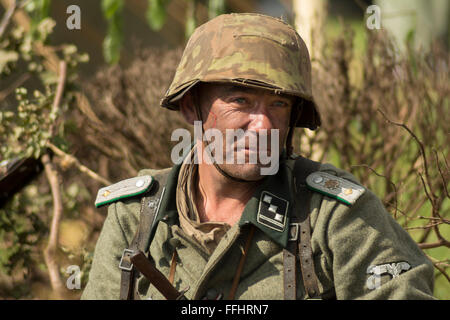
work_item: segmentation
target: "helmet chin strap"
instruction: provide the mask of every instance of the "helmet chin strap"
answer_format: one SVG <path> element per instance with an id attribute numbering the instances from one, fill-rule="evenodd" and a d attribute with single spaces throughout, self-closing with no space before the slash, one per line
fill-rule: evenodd
<path id="1" fill-rule="evenodd" d="M 241 183 L 253 183 L 261 180 L 247 180 L 239 178 L 234 177 L 230 175 L 221 168 L 219 166 L 215 161 L 212 161 L 213 164 L 217 171 L 225 177 L 233 181 Z M 194 108 L 198 119 L 201 121 L 202 137 L 204 136 L 204 132 L 203 121 L 197 97 L 197 91 L 193 89 Z M 203 143 L 203 138 L 201 142 L 203 145 L 203 149 L 205 146 Z"/>
<path id="2" fill-rule="evenodd" d="M 300 100 L 297 107 L 293 107 L 291 114 L 290 121 L 289 129 L 286 141 L 286 149 L 287 157 L 289 158 L 293 153 L 293 145 L 292 147 L 293 140 L 293 136 L 298 119 L 299 119 L 303 109 L 303 100 Z"/>

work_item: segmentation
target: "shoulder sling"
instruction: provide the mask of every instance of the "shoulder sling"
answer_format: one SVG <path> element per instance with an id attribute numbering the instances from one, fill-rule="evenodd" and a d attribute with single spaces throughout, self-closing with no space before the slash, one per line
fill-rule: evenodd
<path id="1" fill-rule="evenodd" d="M 301 157 L 296 157 L 293 170 L 295 195 L 294 214 L 291 218 L 289 229 L 289 239 L 287 247 L 283 251 L 284 277 L 283 283 L 284 289 L 284 300 L 297 300 L 297 259 L 299 260 L 302 279 L 304 287 L 309 298 L 319 298 L 319 293 L 318 282 L 314 267 L 311 244 L 310 215 L 310 206 L 311 192 L 306 186 L 306 177 L 319 169 L 320 163 Z"/>
<path id="2" fill-rule="evenodd" d="M 148 250 L 150 243 L 150 233 L 156 217 L 165 188 L 165 186 L 169 172 L 159 175 L 155 175 L 155 184 L 141 199 L 139 226 L 130 245 L 130 247 L 124 250 L 119 265 L 121 272 L 120 297 L 121 300 L 131 300 L 139 298 L 134 287 L 135 287 L 135 281 L 139 274 L 139 272 L 130 260 L 133 255 L 139 251 L 145 252 Z"/>

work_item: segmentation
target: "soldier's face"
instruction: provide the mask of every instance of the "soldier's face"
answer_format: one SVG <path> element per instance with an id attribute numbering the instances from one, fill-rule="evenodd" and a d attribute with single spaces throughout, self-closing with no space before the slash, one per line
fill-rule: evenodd
<path id="1" fill-rule="evenodd" d="M 231 153 L 235 162 L 230 162 L 226 159 L 218 166 L 228 174 L 237 178 L 254 181 L 263 178 L 261 168 L 269 167 L 273 164 L 267 163 L 267 158 L 262 162 L 260 157 L 261 151 L 269 157 L 280 154 L 285 142 L 288 129 L 291 110 L 296 98 L 287 95 L 275 94 L 273 91 L 228 84 L 202 84 L 198 88 L 197 95 L 199 102 L 204 131 L 215 129 L 221 132 L 223 138 L 222 145 L 224 158 Z M 245 132 L 247 137 L 240 143 L 245 143 L 245 148 L 239 148 L 238 139 L 226 139 L 226 135 L 234 132 Z M 257 148 L 251 143 L 249 139 L 257 139 Z M 238 162 L 238 157 L 245 158 L 244 164 Z M 266 139 L 265 147 L 261 145 L 261 139 Z M 257 161 L 251 161 L 256 157 Z M 278 132 L 278 136 L 273 132 Z"/>

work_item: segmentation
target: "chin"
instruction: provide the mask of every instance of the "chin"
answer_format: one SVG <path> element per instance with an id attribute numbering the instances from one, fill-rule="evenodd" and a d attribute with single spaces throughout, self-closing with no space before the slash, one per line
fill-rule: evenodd
<path id="1" fill-rule="evenodd" d="M 256 181 L 264 179 L 267 176 L 261 175 L 261 166 L 257 164 L 236 164 L 230 165 L 224 164 L 219 167 L 229 175 L 235 178 L 250 181 Z"/>

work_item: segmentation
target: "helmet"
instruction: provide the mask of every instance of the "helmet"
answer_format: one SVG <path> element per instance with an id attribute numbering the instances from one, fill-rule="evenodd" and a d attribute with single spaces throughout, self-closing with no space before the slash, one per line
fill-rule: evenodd
<path id="1" fill-rule="evenodd" d="M 264 15 L 247 13 L 241 14 L 232 13 L 218 16 L 197 28 L 190 38 L 186 46 L 172 82 L 164 97 L 161 101 L 161 106 L 173 110 L 179 110 L 178 102 L 184 94 L 200 82 L 232 83 L 245 86 L 263 88 L 273 90 L 277 93 L 282 93 L 302 98 L 303 108 L 301 113 L 294 126 L 305 127 L 314 130 L 321 124 L 320 116 L 312 96 L 311 65 L 308 51 L 304 42 L 295 30 L 291 26 L 279 19 Z"/>

